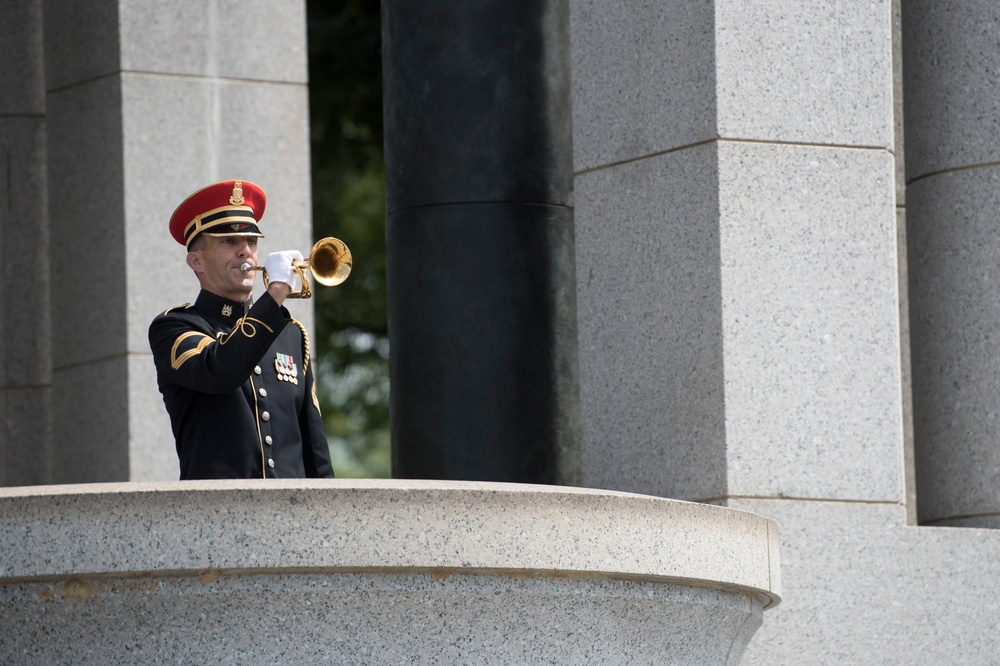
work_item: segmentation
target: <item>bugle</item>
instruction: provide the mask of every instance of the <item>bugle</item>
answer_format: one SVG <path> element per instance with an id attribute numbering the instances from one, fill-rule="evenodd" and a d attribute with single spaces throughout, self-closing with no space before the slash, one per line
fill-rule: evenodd
<path id="1" fill-rule="evenodd" d="M 312 297 L 312 290 L 305 272 L 307 268 L 317 283 L 326 286 L 336 286 L 345 281 L 351 272 L 352 264 L 352 255 L 346 244 L 337 238 L 327 237 L 316 242 L 311 249 L 308 260 L 294 261 L 292 266 L 302 282 L 302 289 L 288 294 L 287 298 L 301 298 L 306 299 Z M 262 271 L 265 289 L 269 282 L 266 268 L 246 262 L 241 267 L 241 271 L 245 274 L 255 271 Z"/>

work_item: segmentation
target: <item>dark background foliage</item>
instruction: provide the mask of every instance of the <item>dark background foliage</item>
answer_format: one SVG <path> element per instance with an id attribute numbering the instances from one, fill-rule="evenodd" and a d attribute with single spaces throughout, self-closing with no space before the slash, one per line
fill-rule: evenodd
<path id="1" fill-rule="evenodd" d="M 380 0 L 307 0 L 310 94 L 313 221 L 315 239 L 331 235 L 341 239 L 351 248 L 354 264 L 350 278 L 339 287 L 314 289 L 319 396 L 335 470 L 341 477 L 386 477 L 390 476 L 388 345 L 386 318 L 385 225 L 381 76 Z"/>

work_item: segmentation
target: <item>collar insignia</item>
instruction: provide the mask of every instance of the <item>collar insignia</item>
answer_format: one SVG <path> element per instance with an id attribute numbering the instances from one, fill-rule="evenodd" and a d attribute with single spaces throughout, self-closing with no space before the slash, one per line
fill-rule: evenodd
<path id="1" fill-rule="evenodd" d="M 222 308 L 222 315 L 228 317 L 232 315 L 232 311 L 233 311 L 232 305 L 228 304 L 224 304 Z"/>
<path id="2" fill-rule="evenodd" d="M 275 366 L 278 380 L 289 382 L 298 385 L 297 372 L 297 368 L 292 356 L 280 353 L 276 353 Z"/>
<path id="3" fill-rule="evenodd" d="M 241 181 L 235 181 L 233 188 L 232 194 L 229 200 L 229 203 L 234 206 L 242 206 L 245 202 L 244 200 Z"/>

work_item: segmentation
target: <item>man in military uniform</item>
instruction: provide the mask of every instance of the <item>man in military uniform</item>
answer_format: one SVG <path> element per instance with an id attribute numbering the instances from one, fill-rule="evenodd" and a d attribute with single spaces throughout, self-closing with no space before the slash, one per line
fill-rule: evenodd
<path id="1" fill-rule="evenodd" d="M 170 417 L 179 458 L 181 479 L 334 477 L 318 403 L 306 332 L 281 304 L 298 283 L 292 262 L 303 258 L 297 250 L 269 254 L 264 264 L 270 281 L 266 291 L 255 303 L 251 297 L 255 272 L 240 270 L 244 263 L 257 266 L 257 244 L 267 197 L 259 187 L 247 181 L 226 181 L 203 188 L 186 199 L 172 215 L 169 226 L 173 238 L 188 249 L 187 263 L 200 282 L 201 290 L 194 304 L 173 308 L 154 318 L 149 330 L 159 389 Z"/>

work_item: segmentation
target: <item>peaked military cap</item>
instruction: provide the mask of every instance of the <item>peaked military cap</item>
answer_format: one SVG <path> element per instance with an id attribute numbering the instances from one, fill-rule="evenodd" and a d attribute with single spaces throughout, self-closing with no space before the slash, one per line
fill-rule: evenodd
<path id="1" fill-rule="evenodd" d="M 245 235 L 263 237 L 258 225 L 266 207 L 266 195 L 260 187 L 248 181 L 229 180 L 210 185 L 192 194 L 180 204 L 171 216 L 169 225 L 170 233 L 177 242 L 187 247 L 200 235 L 219 236 Z"/>

